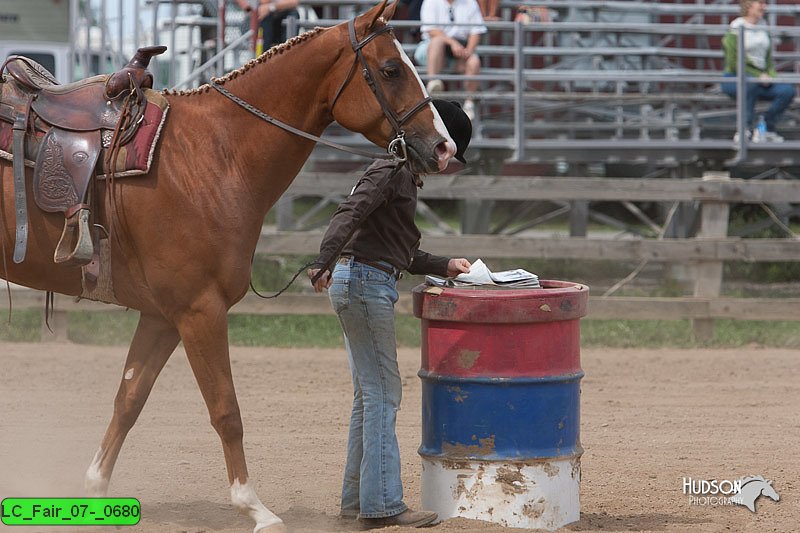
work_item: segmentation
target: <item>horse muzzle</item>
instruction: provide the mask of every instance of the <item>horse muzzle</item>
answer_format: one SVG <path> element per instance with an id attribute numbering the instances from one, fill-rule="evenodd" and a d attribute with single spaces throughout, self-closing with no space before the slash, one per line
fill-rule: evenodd
<path id="1" fill-rule="evenodd" d="M 412 171 L 419 174 L 428 174 L 441 172 L 447 167 L 450 160 L 456 153 L 455 145 L 449 139 L 441 138 L 434 144 L 426 146 L 421 150 L 413 143 L 408 144 L 409 161 Z"/>
<path id="2" fill-rule="evenodd" d="M 438 171 L 442 171 L 446 169 L 450 160 L 456 153 L 456 147 L 452 140 L 447 139 L 440 142 L 435 146 L 434 151 L 437 161 Z"/>

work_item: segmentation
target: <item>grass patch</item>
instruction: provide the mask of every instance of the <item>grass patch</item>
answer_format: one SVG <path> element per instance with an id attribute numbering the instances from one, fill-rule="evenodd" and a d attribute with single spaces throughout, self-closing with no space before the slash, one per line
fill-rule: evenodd
<path id="1" fill-rule="evenodd" d="M 750 321 L 716 320 L 714 339 L 704 344 L 693 339 L 691 320 L 662 321 L 652 320 L 585 320 L 581 320 L 581 346 L 587 347 L 630 348 L 695 348 L 704 347 L 733 348 L 754 345 L 784 348 L 800 348 L 800 323 L 792 321 Z M 332 315 L 231 315 L 229 322 L 229 340 L 232 345 L 249 346 L 310 348 L 339 348 L 343 346 L 342 333 L 337 318 Z M 69 313 L 69 339 L 79 344 L 104 345 L 129 345 L 136 326 L 138 313 L 121 311 L 107 313 L 79 312 Z M 0 341 L 21 342 L 38 342 L 41 332 L 41 313 L 26 310 L 13 313 L 11 325 L 4 321 L 0 326 Z M 420 347 L 420 321 L 412 316 L 396 315 L 397 345 L 405 347 Z"/>
<path id="2" fill-rule="evenodd" d="M 664 321 L 660 320 L 581 320 L 581 346 L 628 348 L 697 348 L 701 347 L 730 348 L 742 347 L 755 344 L 767 347 L 794 348 L 800 347 L 800 323 L 792 321 L 738 321 L 726 319 L 715 321 L 714 337 L 708 342 L 699 342 L 694 339 L 691 320 Z"/>
<path id="3" fill-rule="evenodd" d="M 139 313 L 135 311 L 116 311 L 107 313 L 89 312 L 70 312 L 68 320 L 68 337 L 70 341 L 80 344 L 103 345 L 126 345 L 130 343 L 138 321 Z"/>
<path id="4" fill-rule="evenodd" d="M 41 311 L 30 309 L 14 310 L 9 318 L 7 313 L 2 318 L 0 325 L 0 340 L 14 342 L 36 342 L 40 340 L 41 336 Z"/>

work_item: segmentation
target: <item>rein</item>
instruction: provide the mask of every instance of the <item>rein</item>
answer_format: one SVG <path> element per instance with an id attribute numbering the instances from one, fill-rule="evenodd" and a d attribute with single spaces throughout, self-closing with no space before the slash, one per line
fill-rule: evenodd
<path id="1" fill-rule="evenodd" d="M 348 74 L 337 91 L 331 105 L 331 113 L 339 98 L 351 79 L 359 62 L 363 68 L 362 73 L 367 83 L 379 104 L 384 115 L 395 132 L 395 137 L 388 145 L 386 154 L 371 152 L 346 146 L 303 131 L 269 115 L 227 90 L 214 79 L 210 82 L 211 87 L 244 109 L 265 121 L 290 133 L 325 145 L 335 149 L 364 157 L 402 162 L 408 161 L 407 148 L 405 140 L 405 131 L 401 128 L 409 119 L 431 102 L 430 95 L 424 98 L 402 116 L 398 116 L 396 112 L 392 109 L 379 85 L 375 82 L 373 74 L 361 50 L 371 41 L 378 36 L 392 31 L 392 27 L 387 24 L 358 41 L 355 30 L 355 18 L 348 21 L 348 31 L 352 48 L 356 56 Z"/>
<path id="2" fill-rule="evenodd" d="M 387 154 L 372 152 L 349 147 L 300 130 L 273 117 L 265 113 L 229 91 L 215 82 L 211 82 L 211 86 L 225 96 L 246 110 L 265 121 L 284 130 L 296 135 L 328 146 L 343 151 L 364 157 L 388 160 L 400 159 L 399 156 L 391 151 L 392 145 L 396 139 L 394 139 L 387 149 Z M 403 153 L 405 144 L 403 141 Z"/>

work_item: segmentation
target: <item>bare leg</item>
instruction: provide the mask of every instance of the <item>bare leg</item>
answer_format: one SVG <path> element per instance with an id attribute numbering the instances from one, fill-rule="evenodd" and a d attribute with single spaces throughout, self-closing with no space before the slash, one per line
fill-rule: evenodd
<path id="1" fill-rule="evenodd" d="M 237 399 L 235 393 L 231 370 L 228 345 L 227 316 L 225 307 L 221 304 L 208 306 L 201 312 L 196 312 L 185 318 L 179 326 L 189 361 L 208 409 L 211 423 L 221 438 L 231 490 L 231 502 L 240 512 L 249 516 L 256 522 L 254 532 L 276 532 L 284 530 L 282 521 L 264 506 L 249 483 L 243 445 L 243 428 Z"/>
<path id="2" fill-rule="evenodd" d="M 480 70 L 480 58 L 474 54 L 465 60 L 465 75 L 472 76 L 479 74 Z M 469 80 L 464 83 L 466 91 L 475 92 L 479 90 L 479 80 Z"/>
<path id="3" fill-rule="evenodd" d="M 427 74 L 432 76 L 440 73 L 444 67 L 446 59 L 446 55 L 445 55 L 447 44 L 443 37 L 433 37 L 428 45 L 427 70 Z"/>
<path id="4" fill-rule="evenodd" d="M 105 496 L 111 475 L 120 450 L 129 431 L 136 421 L 147 399 L 156 379 L 180 340 L 176 329 L 161 317 L 141 315 L 139 322 L 130 347 L 114 406 L 114 413 L 100 446 L 85 476 L 85 486 L 88 494 L 92 496 Z"/>

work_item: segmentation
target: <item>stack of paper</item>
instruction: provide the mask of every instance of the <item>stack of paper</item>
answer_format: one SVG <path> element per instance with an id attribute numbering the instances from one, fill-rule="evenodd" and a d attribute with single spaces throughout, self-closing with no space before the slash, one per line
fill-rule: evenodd
<path id="1" fill-rule="evenodd" d="M 508 288 L 540 288 L 538 276 L 523 269 L 516 269 L 493 273 L 489 269 L 481 259 L 477 259 L 471 266 L 469 273 L 461 274 L 454 278 L 441 278 L 434 276 L 426 276 L 426 282 L 432 285 L 450 287 L 465 287 L 490 286 Z"/>

